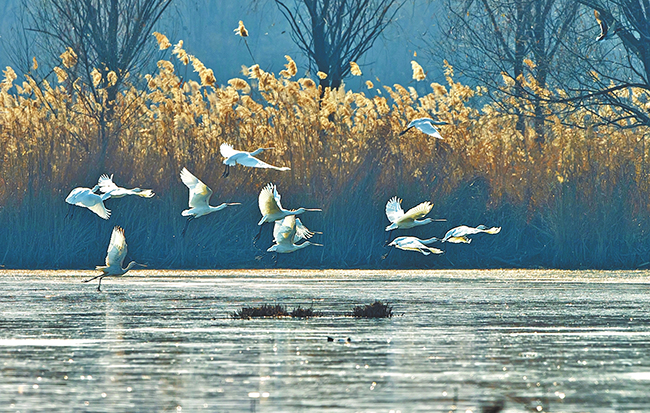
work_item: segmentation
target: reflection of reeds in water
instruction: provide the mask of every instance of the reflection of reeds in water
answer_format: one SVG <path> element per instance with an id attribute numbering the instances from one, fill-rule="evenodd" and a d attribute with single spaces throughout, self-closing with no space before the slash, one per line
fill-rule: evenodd
<path id="1" fill-rule="evenodd" d="M 102 259 L 81 264 L 74 261 L 86 248 L 83 243 L 96 238 L 84 225 L 105 231 L 102 224 L 89 220 L 62 222 L 64 196 L 73 186 L 92 186 L 101 173 L 114 173 L 121 183 L 152 187 L 158 195 L 149 202 L 122 202 L 110 209 L 121 226 L 137 227 L 133 239 L 143 253 L 164 266 L 256 266 L 243 240 L 257 228 L 243 224 L 235 233 L 228 220 L 256 221 L 255 195 L 268 182 L 281 180 L 288 199 L 303 204 L 323 206 L 323 216 L 313 217 L 314 225 L 326 229 L 322 242 L 329 247 L 288 259 L 288 265 L 374 266 L 381 253 L 381 227 L 386 224 L 382 206 L 394 192 L 403 197 L 426 195 L 435 202 L 436 215 L 458 219 L 453 224 L 485 222 L 487 217 L 511 232 L 496 255 L 512 265 L 527 265 L 526 256 L 538 264 L 562 266 L 634 265 L 647 243 L 645 235 L 650 195 L 645 137 L 637 131 L 609 126 L 578 128 L 567 126 L 568 122 L 588 126 L 588 113 L 578 108 L 564 120 L 549 113 L 545 139 L 540 145 L 531 126 L 522 134 L 516 131 L 516 119 L 491 104 L 477 110 L 467 103 L 478 91 L 454 81 L 453 70 L 447 66 L 446 85 L 432 83 L 430 93 L 420 96 L 414 88 L 384 86 L 376 96 L 341 89 L 320 91 L 314 79 L 290 80 L 295 73 L 291 58 L 280 78 L 255 66 L 244 69 L 245 75 L 217 88 L 213 72 L 183 50 L 179 41 L 170 60 L 159 60 L 157 73 L 143 76 L 147 85 L 143 89 L 127 83 L 117 96 L 112 119 L 102 125 L 92 115 L 107 96 L 101 88 L 94 94 L 73 75 L 74 60 L 69 55 L 56 71 L 58 84 L 18 76 L 8 67 L 0 84 L 0 206 L 0 223 L 12 237 L 11 245 L 0 246 L 0 260 L 18 265 L 93 266 Z M 171 220 L 185 207 L 186 195 L 177 177 L 184 166 L 205 177 L 219 177 L 222 165 L 218 146 L 225 141 L 241 148 L 274 147 L 264 155 L 267 162 L 289 166 L 292 170 L 281 175 L 267 170 L 236 174 L 212 186 L 218 197 L 253 205 L 208 221 L 185 242 L 176 238 L 179 223 Z M 430 139 L 416 131 L 397 137 L 409 119 L 433 114 L 450 125 L 440 127 L 444 140 Z M 474 182 L 481 182 L 485 189 L 480 200 L 471 198 L 451 209 Z M 202 82 L 179 78 L 175 67 L 191 64 Z M 52 251 L 34 246 L 35 232 Z M 469 255 L 461 261 L 485 265 L 485 260 Z M 108 145 L 102 146 L 102 134 L 108 134 Z"/>

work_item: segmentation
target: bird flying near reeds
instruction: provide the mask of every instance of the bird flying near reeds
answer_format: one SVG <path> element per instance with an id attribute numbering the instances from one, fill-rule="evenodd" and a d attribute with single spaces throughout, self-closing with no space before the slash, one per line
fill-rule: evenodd
<path id="1" fill-rule="evenodd" d="M 258 199 L 258 203 L 262 218 L 258 223 L 260 229 L 254 239 L 255 240 L 259 239 L 261 233 L 262 225 L 267 222 L 275 222 L 283 219 L 288 216 L 293 216 L 301 214 L 307 211 L 322 211 L 321 209 L 315 208 L 306 208 L 302 207 L 295 210 L 288 210 L 283 208 L 281 202 L 281 197 L 273 183 L 269 183 L 260 193 Z"/>
<path id="2" fill-rule="evenodd" d="M 419 118 L 413 120 L 409 122 L 406 129 L 402 131 L 399 135 L 400 136 L 404 135 L 409 129 L 415 128 L 428 135 L 439 139 L 443 139 L 438 130 L 434 125 L 447 125 L 447 122 L 438 121 L 428 118 Z"/>
<path id="3" fill-rule="evenodd" d="M 188 217 L 181 235 L 184 235 L 188 225 L 191 220 L 223 209 L 228 206 L 237 205 L 242 205 L 239 203 L 223 203 L 217 206 L 212 206 L 208 204 L 213 193 L 212 189 L 211 189 L 185 168 L 183 168 L 180 174 L 181 181 L 189 188 L 189 199 L 188 204 L 190 208 L 181 212 L 181 215 Z"/>
<path id="4" fill-rule="evenodd" d="M 413 236 L 402 236 L 394 239 L 389 245 L 406 251 L 415 251 L 420 252 L 425 255 L 436 254 L 441 254 L 445 252 L 437 248 L 429 247 L 426 244 L 433 242 L 431 239 L 423 240 Z"/>
<path id="5" fill-rule="evenodd" d="M 102 218 L 108 220 L 110 216 L 110 212 L 102 202 L 111 197 L 111 193 L 109 192 L 99 195 L 94 192 L 100 188 L 99 184 L 92 188 L 78 187 L 73 189 L 66 198 L 65 202 L 69 204 L 87 208 Z"/>
<path id="6" fill-rule="evenodd" d="M 152 198 L 155 194 L 152 190 L 146 189 L 141 189 L 137 187 L 132 189 L 128 189 L 117 186 L 113 181 L 113 174 L 109 177 L 108 175 L 104 174 L 99 177 L 98 183 L 100 192 L 105 193 L 110 193 L 112 198 L 121 198 L 128 195 L 134 195 L 146 198 Z"/>
<path id="7" fill-rule="evenodd" d="M 396 229 L 407 229 L 422 225 L 424 225 L 434 221 L 439 221 L 439 219 L 426 218 L 422 219 L 431 211 L 433 204 L 427 201 L 420 204 L 410 209 L 406 212 L 402 209 L 401 204 L 402 200 L 395 196 L 387 202 L 385 210 L 387 217 L 391 223 L 390 225 L 386 227 L 385 231 L 390 231 Z"/>
<path id="8" fill-rule="evenodd" d="M 101 292 L 101 282 L 104 277 L 113 276 L 119 276 L 123 275 L 133 267 L 137 265 L 145 267 L 146 265 L 131 261 L 124 269 L 122 266 L 128 250 L 123 229 L 119 226 L 115 226 L 112 232 L 108 248 L 104 266 L 97 266 L 96 269 L 102 272 L 102 274 L 83 281 L 82 282 L 86 283 L 94 280 L 99 279 L 97 290 Z"/>
<path id="9" fill-rule="evenodd" d="M 436 240 L 441 242 L 460 243 L 470 243 L 471 239 L 466 236 L 471 235 L 480 233 L 497 234 L 501 231 L 501 227 L 495 227 L 489 228 L 484 225 L 479 225 L 476 227 L 471 227 L 463 225 L 456 227 L 449 230 L 442 239 L 433 238 L 430 240 Z"/>
<path id="10" fill-rule="evenodd" d="M 230 166 L 233 166 L 237 164 L 248 167 L 274 169 L 281 171 L 287 171 L 291 169 L 288 167 L 278 167 L 267 163 L 254 157 L 263 151 L 273 149 L 271 148 L 259 148 L 252 152 L 236 150 L 230 145 L 224 142 L 220 147 L 220 153 L 225 158 L 223 162 L 226 165 L 222 177 L 227 177 L 230 172 Z"/>
<path id="11" fill-rule="evenodd" d="M 305 248 L 310 245 L 321 246 L 323 245 L 308 241 L 307 239 L 312 237 L 315 233 L 311 231 L 294 215 L 288 215 L 282 219 L 275 221 L 273 234 L 274 238 L 274 244 L 266 250 L 269 252 L 286 253 L 290 253 L 300 249 Z M 302 244 L 297 244 L 300 240 L 305 240 Z"/>

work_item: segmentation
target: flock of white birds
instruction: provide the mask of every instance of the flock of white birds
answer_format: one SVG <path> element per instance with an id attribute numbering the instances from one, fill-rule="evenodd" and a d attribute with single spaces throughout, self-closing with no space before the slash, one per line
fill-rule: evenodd
<path id="1" fill-rule="evenodd" d="M 311 231 L 295 216 L 308 211 L 321 211 L 321 209 L 311 208 L 286 209 L 282 207 L 280 194 L 274 184 L 270 183 L 260 191 L 258 199 L 259 207 L 262 217 L 258 224 L 261 228 L 253 241 L 259 240 L 263 223 L 274 223 L 273 233 L 274 243 L 266 251 L 277 253 L 290 253 L 310 245 L 323 246 L 308 240 L 315 234 L 321 232 Z M 103 219 L 109 219 L 110 211 L 104 206 L 104 201 L 110 198 L 119 198 L 129 195 L 151 198 L 155 195 L 151 190 L 138 188 L 128 189 L 117 186 L 112 180 L 113 176 L 102 175 L 93 189 L 80 187 L 72 190 L 65 200 L 69 204 L 87 208 Z M 497 234 L 501 227 L 486 228 L 483 224 L 476 227 L 460 226 L 449 230 L 443 238 L 420 239 L 412 236 L 399 236 L 387 245 L 409 251 L 418 251 L 425 255 L 444 253 L 440 249 L 427 246 L 435 242 L 468 243 L 472 241 L 467 236 L 479 233 Z M 217 206 L 210 205 L 210 199 L 213 193 L 211 189 L 184 167 L 180 173 L 181 180 L 189 189 L 189 209 L 183 210 L 180 215 L 188 217 L 182 232 L 183 237 L 187 229 L 188 224 L 192 220 L 240 203 L 222 203 Z M 101 282 L 104 277 L 123 275 L 135 266 L 146 266 L 133 261 L 123 268 L 123 263 L 127 253 L 127 247 L 124 230 L 117 225 L 112 232 L 104 266 L 95 267 L 102 273 L 83 282 L 99 279 L 97 290 L 101 291 Z M 387 202 L 385 210 L 390 223 L 385 230 L 389 233 L 395 229 L 408 229 L 444 219 L 425 218 L 434 205 L 429 202 L 424 202 L 404 212 L 401 206 L 402 199 L 394 197 Z M 237 164 L 248 167 L 273 169 L 286 172 L 291 168 L 271 165 L 254 157 L 263 151 L 273 148 L 260 148 L 252 152 L 236 150 L 229 144 L 223 143 L 219 148 L 224 159 L 225 169 L 222 176 L 227 177 L 231 167 Z M 428 118 L 418 118 L 410 122 L 400 136 L 413 127 L 432 137 L 443 139 L 435 125 L 447 124 Z"/>

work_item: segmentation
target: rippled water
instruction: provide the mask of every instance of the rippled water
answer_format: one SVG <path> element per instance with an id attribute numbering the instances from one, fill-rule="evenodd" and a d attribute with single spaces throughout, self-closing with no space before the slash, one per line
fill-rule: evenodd
<path id="1" fill-rule="evenodd" d="M 4 270 L 0 272 L 0 411 L 42 412 L 63 411 L 165 411 L 272 412 L 331 411 L 390 412 L 480 411 L 501 405 L 506 412 L 532 411 L 601 412 L 650 410 L 650 318 L 648 311 L 650 272 L 470 271 L 132 271 L 126 277 L 104 280 L 100 294 L 93 285 L 79 282 L 93 272 L 36 272 Z M 229 314 L 246 306 L 277 302 L 291 309 L 299 305 L 323 312 L 323 316 L 307 320 L 289 319 L 233 320 Z M 372 303 L 376 299 L 389 302 L 397 315 L 391 319 L 359 320 L 345 315 L 356 305 Z"/>

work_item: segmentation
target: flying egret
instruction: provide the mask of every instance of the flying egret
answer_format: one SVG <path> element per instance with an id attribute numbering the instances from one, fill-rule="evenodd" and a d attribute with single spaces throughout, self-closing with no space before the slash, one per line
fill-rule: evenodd
<path id="1" fill-rule="evenodd" d="M 617 32 L 621 30 L 621 27 L 617 27 L 610 31 L 608 25 L 603 19 L 602 21 L 600 14 L 598 10 L 594 10 L 594 14 L 597 21 L 599 25 L 601 32 L 597 37 L 595 41 L 601 41 L 611 39 Z"/>
<path id="2" fill-rule="evenodd" d="M 135 195 L 146 198 L 154 197 L 154 192 L 151 191 L 153 190 L 136 188 L 130 189 L 119 187 L 112 181 L 113 174 L 109 177 L 108 175 L 104 174 L 100 176 L 98 181 L 99 189 L 102 193 L 111 193 L 111 198 L 119 198 L 123 197 L 127 195 Z"/>
<path id="3" fill-rule="evenodd" d="M 425 244 L 431 243 L 433 241 L 431 239 L 427 240 L 422 240 L 416 237 L 410 236 L 402 236 L 394 239 L 389 245 L 407 251 L 418 251 L 425 255 L 436 254 L 441 254 L 445 252 L 437 248 L 429 247 Z"/>
<path id="4" fill-rule="evenodd" d="M 401 205 L 402 200 L 395 196 L 388 201 L 385 208 L 386 214 L 391 224 L 386 227 L 385 231 L 390 231 L 396 229 L 408 229 L 413 227 L 427 224 L 434 221 L 446 221 L 443 219 L 431 219 L 433 218 L 420 219 L 429 213 L 433 206 L 433 204 L 427 201 L 420 204 L 410 209 L 405 213 L 402 208 Z"/>
<path id="5" fill-rule="evenodd" d="M 87 208 L 89 209 L 100 217 L 107 220 L 110 216 L 110 211 L 104 205 L 103 201 L 111 197 L 111 192 L 107 192 L 100 195 L 93 192 L 99 189 L 99 184 L 92 188 L 78 187 L 73 189 L 66 198 L 65 202 L 69 204 Z"/>
<path id="6" fill-rule="evenodd" d="M 295 215 L 288 215 L 282 219 L 275 221 L 273 234 L 275 243 L 267 249 L 267 252 L 288 253 L 304 248 L 310 245 L 321 246 L 323 245 L 314 243 L 307 240 L 307 239 L 312 237 L 315 232 L 309 231 Z M 297 245 L 296 243 L 304 239 L 306 240 L 302 243 Z"/>
<path id="7" fill-rule="evenodd" d="M 500 233 L 501 227 L 496 227 L 488 228 L 484 225 L 480 225 L 476 227 L 471 227 L 463 225 L 450 229 L 445 235 L 442 239 L 432 238 L 428 241 L 432 242 L 437 241 L 443 242 L 460 243 L 469 243 L 472 241 L 466 236 L 480 233 L 495 234 Z"/>
<path id="8" fill-rule="evenodd" d="M 236 150 L 230 145 L 224 142 L 220 147 L 221 155 L 226 159 L 222 162 L 225 164 L 225 168 L 222 177 L 226 177 L 229 175 L 230 167 L 231 166 L 238 164 L 245 166 L 259 168 L 269 168 L 281 171 L 287 171 L 291 169 L 288 167 L 279 167 L 266 163 L 254 157 L 265 150 L 274 149 L 272 148 L 259 148 L 253 152 L 249 152 Z"/>
<path id="9" fill-rule="evenodd" d="M 123 229 L 119 226 L 115 226 L 112 232 L 105 261 L 106 265 L 104 266 L 96 266 L 96 270 L 100 270 L 102 274 L 83 281 L 85 283 L 92 281 L 99 278 L 99 283 L 97 289 L 100 292 L 101 282 L 104 277 L 111 276 L 119 276 L 123 275 L 136 265 L 139 265 L 145 267 L 146 265 L 131 261 L 126 268 L 122 268 L 123 262 L 127 253 L 127 246 Z"/>
<path id="10" fill-rule="evenodd" d="M 418 118 L 409 122 L 406 129 L 399 134 L 400 137 L 405 134 L 409 130 L 414 127 L 418 129 L 422 132 L 428 135 L 439 139 L 443 139 L 438 130 L 434 125 L 444 125 L 449 124 L 446 122 L 436 121 L 432 119 L 428 118 Z"/>
<path id="11" fill-rule="evenodd" d="M 208 214 L 217 211 L 221 210 L 228 206 L 237 205 L 242 205 L 239 203 L 223 203 L 217 206 L 213 206 L 209 205 L 210 198 L 214 192 L 185 168 L 184 167 L 180 174 L 181 181 L 189 188 L 189 201 L 188 203 L 190 208 L 181 212 L 181 215 L 188 217 L 181 235 L 184 235 L 188 225 L 191 220 Z"/>
<path id="12" fill-rule="evenodd" d="M 259 208 L 263 218 L 257 223 L 260 228 L 254 240 L 259 239 L 261 232 L 262 225 L 266 222 L 274 222 L 282 219 L 286 217 L 301 214 L 306 211 L 322 211 L 321 209 L 313 208 L 304 208 L 302 207 L 295 210 L 287 210 L 282 207 L 281 202 L 281 197 L 278 193 L 276 187 L 273 183 L 269 183 L 260 193 L 258 199 Z"/>

